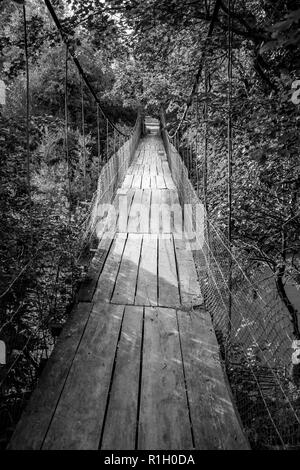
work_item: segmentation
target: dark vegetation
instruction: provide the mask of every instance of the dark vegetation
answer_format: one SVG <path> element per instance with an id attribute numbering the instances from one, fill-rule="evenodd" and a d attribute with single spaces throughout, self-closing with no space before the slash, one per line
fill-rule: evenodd
<path id="1" fill-rule="evenodd" d="M 81 253 L 82 227 L 88 213 L 87 201 L 91 200 L 99 173 L 115 138 L 112 131 L 107 137 L 105 119 L 100 117 L 101 159 L 97 152 L 96 106 L 90 94 L 84 89 L 85 124 L 83 136 L 81 83 L 76 68 L 69 61 L 68 95 L 70 168 L 66 160 L 64 123 L 65 115 L 65 48 L 43 2 L 31 0 L 26 1 L 27 17 L 30 85 L 30 174 L 28 170 L 26 138 L 26 88 L 23 11 L 22 1 L 0 0 L 0 76 L 6 87 L 6 103 L 0 106 L 0 205 L 1 213 L 0 236 L 0 337 L 7 345 L 7 365 L 0 368 L 0 445 L 4 446 L 67 316 L 77 287 L 88 261 Z M 233 41 L 233 88 L 232 95 L 233 137 L 233 243 L 240 256 L 246 273 L 252 275 L 265 264 L 270 270 L 292 326 L 293 339 L 300 339 L 298 310 L 286 291 L 286 282 L 300 288 L 299 238 L 300 230 L 299 196 L 300 182 L 299 82 L 300 4 L 294 0 L 243 0 L 234 2 L 232 17 Z M 142 105 L 148 114 L 159 116 L 161 105 L 166 111 L 170 131 L 174 130 L 180 119 L 197 71 L 214 5 L 213 1 L 173 0 L 107 0 L 104 4 L 98 0 L 52 0 L 53 5 L 69 38 L 69 47 L 75 51 L 109 118 L 123 130 L 129 130 L 135 120 L 137 107 Z M 213 35 L 207 47 L 207 57 L 192 111 L 185 118 L 180 133 L 180 146 L 183 155 L 191 154 L 193 161 L 193 182 L 198 184 L 203 199 L 203 157 L 206 145 L 208 163 L 207 176 L 207 209 L 212 221 L 225 233 L 227 229 L 227 12 L 227 0 L 222 0 Z M 248 400 L 247 380 L 241 389 Z"/>

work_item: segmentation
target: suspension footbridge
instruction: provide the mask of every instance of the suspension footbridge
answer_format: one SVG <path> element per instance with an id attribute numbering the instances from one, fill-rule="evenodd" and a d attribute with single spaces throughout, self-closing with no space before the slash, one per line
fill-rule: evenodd
<path id="1" fill-rule="evenodd" d="M 134 158 L 117 193 L 114 207 L 120 207 L 119 198 L 126 198 L 128 209 L 126 213 L 118 213 L 110 224 L 102 222 L 102 236 L 92 264 L 93 272 L 80 291 L 77 303 L 10 443 L 9 449 L 248 449 L 248 443 L 243 433 L 221 365 L 218 345 L 209 314 L 205 308 L 189 241 L 184 239 L 178 216 L 176 227 L 173 208 L 180 207 L 176 187 L 172 178 L 164 146 L 159 133 L 159 124 L 147 122 L 151 132 L 138 143 Z M 113 224 L 123 218 L 124 226 Z"/>
<path id="2" fill-rule="evenodd" d="M 36 260 L 41 253 L 34 244 L 34 202 L 32 196 L 30 85 L 26 7 L 23 5 L 26 78 L 26 182 L 28 200 L 28 226 L 31 257 L 0 295 L 4 306 L 1 311 L 1 338 L 9 337 L 7 364 L 1 364 L 0 386 L 3 415 L 8 416 L 7 434 L 3 440 L 9 449 L 65 449 L 158 450 L 280 448 L 297 448 L 300 442 L 299 377 L 290 362 L 299 352 L 299 331 L 295 312 L 283 305 L 282 300 L 245 272 L 240 254 L 232 239 L 232 29 L 229 1 L 227 40 L 228 68 L 226 101 L 227 143 L 227 199 L 224 204 L 228 225 L 220 229 L 209 213 L 208 172 L 208 84 L 206 74 L 204 81 L 203 136 L 186 119 L 189 112 L 197 123 L 201 118 L 196 94 L 206 62 L 206 47 L 211 39 L 222 2 L 216 0 L 194 85 L 176 128 L 171 135 L 164 108 L 155 118 L 145 116 L 142 108 L 138 111 L 135 125 L 129 132 L 119 128 L 107 114 L 49 0 L 44 0 L 65 48 L 64 104 L 63 153 L 67 220 L 60 243 L 66 245 L 63 254 L 53 260 L 49 271 L 54 278 L 52 291 L 47 293 L 47 303 L 42 305 L 40 299 L 42 279 Z M 74 164 L 71 157 L 70 91 L 69 86 L 70 61 L 79 75 L 82 134 L 82 157 L 80 161 L 85 197 L 80 203 L 87 208 L 78 239 L 72 239 L 74 219 Z M 87 198 L 88 160 L 86 149 L 85 91 L 92 97 L 95 108 L 92 123 L 96 151 L 97 169 L 91 201 Z M 78 289 L 73 277 L 75 271 L 84 267 L 86 252 L 90 253 L 86 273 Z M 24 285 L 30 276 L 34 281 L 24 291 L 28 304 L 14 292 L 15 285 Z M 67 320 L 61 332 L 62 316 L 55 314 L 60 300 Z M 26 324 L 26 307 L 36 315 Z M 13 380 L 16 371 L 25 371 L 19 382 Z M 25 321 L 21 328 L 17 322 L 20 311 Z M 63 293 L 57 294 L 58 280 L 64 285 Z M 40 376 L 40 365 L 45 363 L 45 368 Z M 61 334 L 51 334 L 54 328 Z"/>

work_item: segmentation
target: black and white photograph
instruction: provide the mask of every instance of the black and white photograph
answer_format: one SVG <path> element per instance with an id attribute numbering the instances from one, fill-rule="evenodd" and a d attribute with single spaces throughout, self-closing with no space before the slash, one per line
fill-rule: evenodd
<path id="1" fill-rule="evenodd" d="M 240 452 L 275 451 L 300 451 L 300 0 L 0 0 L 0 444 L 1 456 L 40 455 L 34 451 L 96 451 L 99 465 L 117 465 L 131 468 L 153 465 L 201 465 L 205 455 L 231 455 L 231 462 Z"/>

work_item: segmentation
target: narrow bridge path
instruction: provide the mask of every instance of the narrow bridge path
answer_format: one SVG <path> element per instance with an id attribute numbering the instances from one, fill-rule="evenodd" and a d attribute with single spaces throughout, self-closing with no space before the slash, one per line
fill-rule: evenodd
<path id="1" fill-rule="evenodd" d="M 79 292 L 78 301 L 62 333 L 51 357 L 12 438 L 9 449 L 245 449 L 248 444 L 243 432 L 229 392 L 219 357 L 219 349 L 209 315 L 205 310 L 189 242 L 181 237 L 180 209 L 177 192 L 171 175 L 162 141 L 159 135 L 154 135 L 153 126 L 150 134 L 141 140 L 133 162 L 115 199 L 112 221 L 99 231 L 101 239 L 86 281 Z"/>

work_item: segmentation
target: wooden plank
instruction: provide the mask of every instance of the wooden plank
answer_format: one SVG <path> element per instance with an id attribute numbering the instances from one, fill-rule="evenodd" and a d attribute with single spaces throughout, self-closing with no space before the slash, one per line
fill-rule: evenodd
<path id="1" fill-rule="evenodd" d="M 163 172 L 164 176 L 171 176 L 170 170 L 168 162 L 164 161 L 162 163 Z"/>
<path id="2" fill-rule="evenodd" d="M 151 175 L 150 177 L 150 181 L 151 189 L 157 189 L 156 177 L 155 175 Z"/>
<path id="3" fill-rule="evenodd" d="M 128 233 L 136 233 L 140 231 L 141 214 L 142 208 L 142 202 L 143 190 L 141 189 L 137 189 L 139 190 L 135 190 L 134 196 L 132 202 L 129 212 L 127 228 Z"/>
<path id="4" fill-rule="evenodd" d="M 124 306 L 105 304 L 96 304 L 93 308 L 83 337 L 58 404 L 57 408 L 42 448 L 46 449 L 69 450 L 93 450 L 98 449 L 105 411 L 120 328 L 124 310 Z"/>
<path id="5" fill-rule="evenodd" d="M 233 405 L 232 398 L 227 387 L 219 356 L 219 348 L 208 311 L 190 312 L 178 311 L 178 318 L 182 350 L 189 403 L 196 449 L 202 450 L 207 449 L 249 449 L 249 445 L 242 431 L 240 423 Z"/>
<path id="6" fill-rule="evenodd" d="M 179 339 L 175 310 L 146 307 L 145 312 L 144 340 L 143 351 L 143 365 L 141 387 L 141 400 L 138 439 L 138 449 L 162 449 L 183 450 L 192 448 L 192 439 L 184 381 Z"/>
<path id="7" fill-rule="evenodd" d="M 177 238 L 181 239 L 183 236 L 183 212 L 181 207 L 179 203 L 179 200 L 177 191 L 170 191 L 170 195 L 171 217 L 171 230 L 173 233 L 173 237 L 177 239 Z"/>
<path id="8" fill-rule="evenodd" d="M 118 197 L 118 201 L 116 197 L 116 199 L 118 214 L 118 224 L 117 226 L 118 232 L 127 232 L 129 214 L 132 204 L 133 200 L 136 190 L 130 189 L 126 190 L 128 191 L 126 195 L 122 195 Z"/>
<path id="9" fill-rule="evenodd" d="M 142 177 L 142 188 L 145 189 L 150 189 L 151 185 L 151 182 L 149 173 L 145 173 L 145 171 Z"/>
<path id="10" fill-rule="evenodd" d="M 144 162 L 143 167 L 143 174 L 149 176 L 150 176 L 150 172 L 149 159 L 149 155 L 147 155 Z"/>
<path id="11" fill-rule="evenodd" d="M 150 165 L 150 174 L 151 178 L 152 176 L 156 176 L 157 174 L 156 161 L 155 163 L 153 159 L 152 162 Z"/>
<path id="12" fill-rule="evenodd" d="M 165 183 L 167 188 L 167 189 L 171 190 L 175 190 L 176 188 L 176 187 L 172 178 L 171 175 L 168 175 L 164 174 Z"/>
<path id="13" fill-rule="evenodd" d="M 180 301 L 178 285 L 177 271 L 175 257 L 172 235 L 168 234 L 160 235 L 158 239 L 159 253 L 158 259 L 159 261 L 158 271 L 159 281 L 159 305 L 164 306 L 180 306 Z"/>
<path id="14" fill-rule="evenodd" d="M 157 171 L 158 175 L 162 175 L 163 173 L 162 162 L 160 158 L 161 157 L 157 157 L 156 163 L 157 169 Z"/>
<path id="15" fill-rule="evenodd" d="M 139 231 L 141 233 L 149 233 L 150 229 L 150 214 L 151 194 L 151 190 L 149 189 L 145 189 L 144 191 L 143 189 L 142 202 L 141 213 Z"/>
<path id="16" fill-rule="evenodd" d="M 166 189 L 166 185 L 164 179 L 163 174 L 159 174 L 156 176 L 157 188 L 160 189 Z"/>
<path id="17" fill-rule="evenodd" d="M 99 279 L 97 287 L 94 298 L 94 302 L 109 302 L 111 298 L 113 291 L 117 274 L 118 272 L 126 240 L 127 235 L 117 234 L 109 253 L 105 264 Z"/>
<path id="18" fill-rule="evenodd" d="M 135 302 L 136 305 L 157 305 L 157 266 L 157 235 L 144 235 L 143 240 L 139 270 L 138 274 L 137 287 Z"/>
<path id="19" fill-rule="evenodd" d="M 127 195 L 129 193 L 130 189 L 131 188 L 126 188 L 122 187 L 118 189 L 116 193 L 118 195 Z"/>
<path id="20" fill-rule="evenodd" d="M 121 335 L 119 342 L 115 368 L 103 434 L 101 449 L 130 450 L 135 448 L 139 386 L 140 360 L 142 333 L 143 319 L 143 307 L 130 306 L 126 306 L 124 316 Z"/>
<path id="21" fill-rule="evenodd" d="M 160 212 L 160 233 L 170 233 L 171 231 L 171 214 L 170 199 L 170 195 L 168 190 L 163 190 L 161 191 Z"/>
<path id="22" fill-rule="evenodd" d="M 133 179 L 133 175 L 129 174 L 128 173 L 125 177 L 124 182 L 123 180 L 122 188 L 129 188 L 127 189 L 131 188 L 132 183 Z"/>
<path id="23" fill-rule="evenodd" d="M 133 189 L 137 189 L 141 188 L 141 179 L 142 177 L 140 173 L 139 174 L 135 174 L 133 179 L 132 186 Z"/>
<path id="24" fill-rule="evenodd" d="M 116 282 L 112 300 L 113 303 L 124 304 L 134 304 L 137 276 L 142 240 L 142 235 L 138 234 L 129 233 L 121 262 L 120 268 Z"/>
<path id="25" fill-rule="evenodd" d="M 30 401 L 23 414 L 9 443 L 8 449 L 13 450 L 37 450 L 41 449 L 42 445 L 55 410 L 70 369 L 75 355 L 83 334 L 93 305 L 89 303 L 79 303 L 73 310 L 60 336 L 53 352 L 42 374 L 37 387 L 31 397 Z"/>
<path id="26" fill-rule="evenodd" d="M 181 301 L 182 305 L 186 307 L 190 307 L 194 305 L 199 305 L 203 304 L 203 296 L 202 296 L 196 270 L 192 252 L 189 244 L 187 240 L 181 239 L 174 240 L 176 257 L 177 259 L 178 273 L 181 297 Z"/>
<path id="27" fill-rule="evenodd" d="M 78 302 L 91 302 L 97 285 L 98 280 L 104 265 L 107 256 L 112 243 L 112 238 L 105 235 L 103 239 L 102 239 L 92 260 L 87 274 L 81 284 L 78 294 Z"/>
<path id="28" fill-rule="evenodd" d="M 160 209 L 161 191 L 159 190 L 152 190 L 151 206 L 150 215 L 150 232 L 153 233 L 159 233 L 160 219 Z"/>

